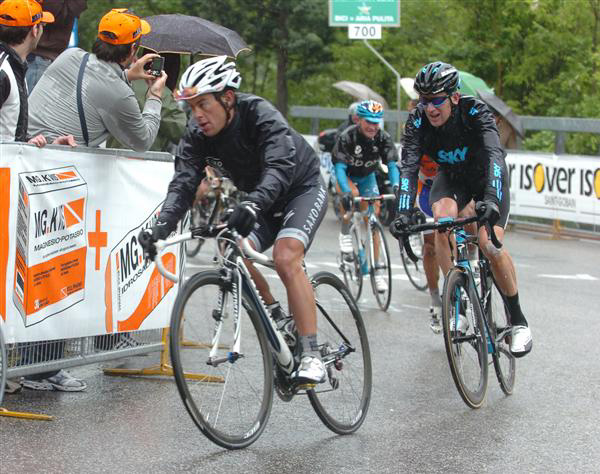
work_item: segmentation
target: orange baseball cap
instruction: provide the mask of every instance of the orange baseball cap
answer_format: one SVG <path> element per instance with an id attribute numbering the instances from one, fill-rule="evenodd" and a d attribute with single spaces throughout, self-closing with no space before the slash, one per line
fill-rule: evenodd
<path id="1" fill-rule="evenodd" d="M 41 22 L 46 23 L 50 23 L 54 22 L 54 17 L 51 13 L 42 11 L 41 4 L 33 0 L 5 0 L 0 3 L 0 24 L 6 26 L 23 27 L 32 26 Z"/>
<path id="2" fill-rule="evenodd" d="M 99 23 L 98 32 L 98 38 L 107 43 L 115 45 L 128 44 L 132 43 L 140 38 L 143 34 L 148 34 L 151 30 L 149 23 L 139 17 L 129 10 L 123 8 L 121 9 L 113 9 L 104 16 Z"/>

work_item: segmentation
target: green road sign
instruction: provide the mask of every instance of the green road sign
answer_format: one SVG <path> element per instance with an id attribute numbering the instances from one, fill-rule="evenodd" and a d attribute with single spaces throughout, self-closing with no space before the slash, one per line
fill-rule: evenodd
<path id="1" fill-rule="evenodd" d="M 400 26 L 400 0 L 329 0 L 329 26 L 347 26 L 353 24 L 379 24 L 383 26 Z"/>

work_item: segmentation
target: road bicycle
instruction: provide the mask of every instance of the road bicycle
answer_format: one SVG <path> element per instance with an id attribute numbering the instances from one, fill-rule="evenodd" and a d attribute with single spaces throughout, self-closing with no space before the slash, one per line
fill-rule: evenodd
<path id="1" fill-rule="evenodd" d="M 196 227 L 202 225 L 209 225 L 221 223 L 224 216 L 230 208 L 231 210 L 239 203 L 240 193 L 228 178 L 214 176 L 206 177 L 210 190 L 205 196 L 192 206 L 190 210 L 189 217 L 190 227 Z M 193 257 L 198 254 L 204 242 L 204 239 L 194 239 L 184 243 L 185 252 L 188 257 Z"/>
<path id="2" fill-rule="evenodd" d="M 2 331 L 2 328 L 0 324 L 0 408 L 2 405 L 3 398 L 6 382 L 8 367 L 7 353 Z"/>
<path id="3" fill-rule="evenodd" d="M 497 378 L 503 392 L 507 395 L 511 395 L 514 389 L 516 366 L 515 359 L 509 351 L 511 328 L 509 314 L 501 293 L 494 280 L 489 262 L 483 253 L 479 250 L 479 259 L 474 262 L 468 260 L 468 244 L 478 244 L 478 236 L 468 234 L 463 227 L 470 223 L 477 222 L 486 225 L 491 240 L 498 249 L 502 246 L 491 227 L 478 216 L 459 219 L 441 219 L 436 223 L 428 223 L 409 226 L 408 233 L 400 237 L 401 242 L 411 259 L 415 258 L 408 235 L 412 233 L 432 230 L 449 232 L 450 236 L 454 236 L 457 251 L 454 266 L 446 277 L 443 291 L 442 318 L 445 346 L 448 360 L 453 378 L 459 393 L 466 404 L 472 408 L 480 408 L 484 402 L 488 384 L 488 354 L 491 355 Z M 459 324 L 459 314 L 466 318 L 467 324 Z"/>
<path id="4" fill-rule="evenodd" d="M 353 249 L 352 253 L 346 253 L 340 252 L 339 265 L 345 282 L 356 301 L 360 298 L 364 276 L 370 275 L 371 284 L 379 307 L 385 312 L 388 308 L 391 300 L 392 286 L 392 274 L 389 250 L 382 226 L 375 215 L 373 203 L 377 201 L 395 200 L 394 193 L 370 197 L 353 197 L 354 212 L 352 212 L 352 223 L 350 227 Z M 382 277 L 387 287 L 387 291 L 378 291 L 376 284 L 376 276 Z M 365 211 L 361 211 L 357 208 L 361 202 L 369 203 Z"/>
<path id="5" fill-rule="evenodd" d="M 170 327 L 170 350 L 173 369 L 179 393 L 188 412 L 202 433 L 215 443 L 227 449 L 246 448 L 260 437 L 270 415 L 274 389 L 280 399 L 287 402 L 297 395 L 307 395 L 312 406 L 323 423 L 336 434 L 350 434 L 357 430 L 365 419 L 370 403 L 372 379 L 371 357 L 367 335 L 360 311 L 345 286 L 338 277 L 328 272 L 319 272 L 310 278 L 315 295 L 319 349 L 328 374 L 325 383 L 296 385 L 290 377 L 299 364 L 299 349 L 295 343 L 289 348 L 284 335 L 271 317 L 243 261 L 245 257 L 273 269 L 273 261 L 266 256 L 253 250 L 247 241 L 222 225 L 201 227 L 157 243 L 157 267 L 164 276 L 173 280 L 178 279 L 165 269 L 159 253 L 168 246 L 195 238 L 215 238 L 218 257 L 217 269 L 198 273 L 189 278 L 180 290 L 173 309 Z"/>

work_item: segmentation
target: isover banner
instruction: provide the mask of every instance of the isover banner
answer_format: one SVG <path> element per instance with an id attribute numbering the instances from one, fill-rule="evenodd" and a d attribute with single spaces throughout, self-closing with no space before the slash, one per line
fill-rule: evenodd
<path id="1" fill-rule="evenodd" d="M 8 343 L 69 338 L 164 327 L 168 325 L 178 286 L 158 274 L 154 263 L 146 263 L 136 237 L 140 230 L 152 226 L 156 219 L 173 172 L 173 163 L 128 158 L 100 151 L 54 147 L 38 148 L 21 144 L 0 144 L 0 320 Z M 164 265 L 178 275 L 183 264 L 182 249 L 174 245 L 163 257 Z"/>
<path id="2" fill-rule="evenodd" d="M 515 152 L 509 152 L 507 158 L 510 177 L 511 207 L 511 215 L 554 219 L 596 225 L 600 225 L 600 158 L 569 155 L 557 155 Z"/>

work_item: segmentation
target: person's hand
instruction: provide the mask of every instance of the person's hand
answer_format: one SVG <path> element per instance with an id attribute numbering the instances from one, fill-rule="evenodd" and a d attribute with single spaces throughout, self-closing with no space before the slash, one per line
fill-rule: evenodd
<path id="1" fill-rule="evenodd" d="M 31 138 L 27 143 L 32 144 L 33 144 L 39 148 L 40 148 L 44 147 L 47 143 L 47 142 L 46 138 L 42 135 L 41 134 Z"/>
<path id="2" fill-rule="evenodd" d="M 148 72 L 145 68 L 146 64 L 150 63 L 154 58 L 160 57 L 160 55 L 152 53 L 150 53 L 136 59 L 127 70 L 127 77 L 130 82 L 137 80 L 143 79 L 151 81 L 156 78 Z"/>
<path id="3" fill-rule="evenodd" d="M 235 208 L 228 220 L 228 228 L 234 229 L 243 237 L 248 236 L 254 227 L 257 219 L 258 208 L 255 203 L 248 201 L 244 201 Z"/>
<path id="4" fill-rule="evenodd" d="M 168 75 L 163 71 L 161 71 L 161 76 L 157 77 L 152 76 L 152 79 L 146 81 L 148 85 L 147 98 L 149 98 L 153 96 L 158 99 L 162 99 L 162 94 L 165 86 Z"/>
<path id="5" fill-rule="evenodd" d="M 60 136 L 55 139 L 52 143 L 54 145 L 67 145 L 72 147 L 76 147 L 78 143 L 76 143 L 73 135 L 66 135 L 64 136 Z"/>
<path id="6" fill-rule="evenodd" d="M 343 208 L 345 212 L 349 212 L 352 211 L 354 198 L 352 192 L 346 192 L 341 194 L 341 203 Z"/>
<path id="7" fill-rule="evenodd" d="M 408 234 L 408 228 L 411 223 L 411 217 L 409 211 L 400 211 L 394 220 L 390 225 L 389 230 L 393 237 L 397 239 L 402 236 Z"/>
<path id="8" fill-rule="evenodd" d="M 158 221 L 151 229 L 142 229 L 138 235 L 138 242 L 143 249 L 145 259 L 154 260 L 157 254 L 157 250 L 155 244 L 158 240 L 162 240 L 168 237 L 170 233 L 168 229 L 167 223 Z"/>
<path id="9" fill-rule="evenodd" d="M 487 200 L 489 201 L 481 201 L 476 203 L 475 207 L 475 211 L 482 221 L 489 223 L 490 226 L 494 226 L 499 219 L 500 215 L 498 206 L 495 202 Z"/>

